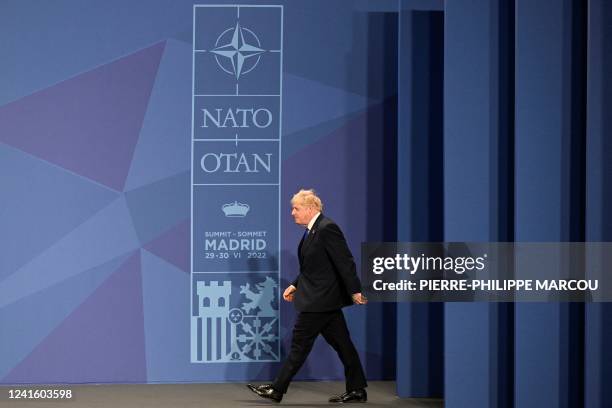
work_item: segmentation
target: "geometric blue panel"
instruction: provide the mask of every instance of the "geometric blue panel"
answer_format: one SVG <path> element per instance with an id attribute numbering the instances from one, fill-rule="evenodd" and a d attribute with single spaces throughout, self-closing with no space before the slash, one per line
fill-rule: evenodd
<path id="1" fill-rule="evenodd" d="M 4 377 L 21 361 L 52 331 L 92 293 L 129 257 L 129 252 L 101 265 L 85 271 L 33 294 L 22 298 L 9 305 L 0 308 L 0 335 L 0 378 Z"/>
<path id="2" fill-rule="evenodd" d="M 189 330 L 190 320 L 187 311 L 190 307 L 188 294 L 190 285 L 189 275 L 175 266 L 143 249 L 141 253 L 142 265 L 142 281 L 146 354 L 147 366 L 147 378 L 149 382 L 174 382 L 183 380 L 187 377 L 186 370 L 190 367 L 189 358 Z"/>
<path id="3" fill-rule="evenodd" d="M 171 40 L 167 40 L 148 105 L 147 110 L 126 183 L 125 190 L 131 190 L 190 169 L 190 159 L 189 155 L 191 132 L 190 128 L 191 118 L 191 46 L 182 42 Z"/>
<path id="4" fill-rule="evenodd" d="M 34 7 L 32 2 L 3 2 L 0 29 L 0 37 L 8 40 L 2 44 L 2 57 L 14 63 L 0 65 L 0 106 L 8 103 L 108 62 L 176 35 L 190 29 L 192 0 L 175 0 L 171 3 L 165 2 L 143 3 L 139 1 L 129 2 L 114 0 L 105 1 L 103 7 L 96 3 L 86 3 L 76 0 L 37 3 Z M 29 36 L 14 35 L 22 30 L 22 22 L 29 21 Z M 46 67 L 40 70 L 41 62 Z"/>
<path id="5" fill-rule="evenodd" d="M 15 272 L 7 278 L 0 282 L 0 307 L 4 306 L 79 273 L 83 271 L 105 263 L 140 246 L 133 228 L 131 220 L 124 197 L 119 198 L 93 216 Z"/>
<path id="6" fill-rule="evenodd" d="M 142 244 L 146 244 L 174 226 L 189 217 L 189 172 L 182 172 L 124 193 L 138 238 Z"/>
<path id="7" fill-rule="evenodd" d="M 373 104 L 380 102 L 357 94 L 351 93 L 344 89 L 333 87 L 320 82 L 308 79 L 292 74 L 284 74 L 283 112 L 284 136 L 290 139 L 292 134 L 314 127 L 339 118 L 346 118 L 355 113 L 363 111 Z M 305 145 L 310 144 L 316 140 L 301 141 Z M 317 134 L 320 138 L 323 133 Z"/>
<path id="8" fill-rule="evenodd" d="M 36 158 L 19 150 L 0 144 L 0 189 L 1 193 L 0 208 L 0 241 L 2 245 L 2 254 L 0 258 L 0 280 L 8 276 L 104 207 L 117 197 L 118 193 L 102 185 L 57 166 Z"/>

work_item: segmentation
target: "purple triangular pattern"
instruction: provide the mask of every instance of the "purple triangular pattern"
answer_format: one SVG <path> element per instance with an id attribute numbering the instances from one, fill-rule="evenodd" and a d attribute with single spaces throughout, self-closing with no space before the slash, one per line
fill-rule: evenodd
<path id="1" fill-rule="evenodd" d="M 119 191 L 123 189 L 164 48 L 165 41 L 154 45 L 8 104 L 0 108 L 0 141 Z"/>
<path id="2" fill-rule="evenodd" d="M 19 364 L 2 381 L 6 383 L 102 383 L 110 382 L 141 383 L 146 382 L 146 367 L 141 265 L 140 250 L 124 262 L 105 282 L 57 327 Z M 41 308 L 45 301 L 41 299 Z"/>
<path id="3" fill-rule="evenodd" d="M 189 253 L 190 251 L 190 220 L 186 219 L 148 243 L 143 248 L 186 272 L 190 271 Z"/>

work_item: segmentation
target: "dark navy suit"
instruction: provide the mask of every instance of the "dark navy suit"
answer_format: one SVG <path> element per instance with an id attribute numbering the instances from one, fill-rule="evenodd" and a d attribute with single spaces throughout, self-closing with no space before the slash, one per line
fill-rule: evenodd
<path id="1" fill-rule="evenodd" d="M 294 294 L 294 304 L 299 313 L 294 328 L 290 352 L 273 384 L 273 388 L 277 391 L 285 393 L 291 380 L 302 365 L 310 352 L 317 336 L 321 334 L 325 339 L 337 352 L 345 368 L 346 384 L 347 392 L 364 388 L 367 384 L 358 354 L 351 340 L 341 308 L 353 304 L 351 294 L 361 293 L 361 285 L 356 272 L 355 262 L 340 228 L 330 219 L 320 214 L 308 234 L 304 236 L 298 247 L 298 254 L 300 266 L 300 272 L 293 284 L 297 289 Z"/>

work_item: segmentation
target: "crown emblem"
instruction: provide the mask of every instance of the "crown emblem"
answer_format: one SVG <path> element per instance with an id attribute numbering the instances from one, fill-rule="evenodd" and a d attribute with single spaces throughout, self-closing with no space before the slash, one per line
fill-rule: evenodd
<path id="1" fill-rule="evenodd" d="M 250 206 L 247 204 L 239 203 L 235 201 L 232 203 L 224 204 L 221 209 L 224 213 L 226 217 L 245 217 L 250 209 Z"/>

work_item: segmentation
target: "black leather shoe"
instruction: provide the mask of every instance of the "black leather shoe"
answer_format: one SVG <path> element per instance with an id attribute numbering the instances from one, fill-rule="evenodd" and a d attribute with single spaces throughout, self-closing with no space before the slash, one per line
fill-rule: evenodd
<path id="1" fill-rule="evenodd" d="M 278 403 L 283 399 L 283 394 L 273 389 L 271 384 L 265 384 L 257 386 L 252 384 L 248 384 L 247 387 L 256 394 L 261 397 L 266 399 L 270 399 Z"/>
<path id="2" fill-rule="evenodd" d="M 362 403 L 367 402 L 367 393 L 365 389 L 353 390 L 355 391 L 346 392 L 338 396 L 334 396 L 329 399 L 329 402 L 336 403 Z"/>
<path id="3" fill-rule="evenodd" d="M 262 384 L 258 385 L 252 384 L 247 384 L 247 386 L 251 391 L 256 392 L 258 391 L 256 390 L 264 390 L 272 387 L 272 384 Z"/>

